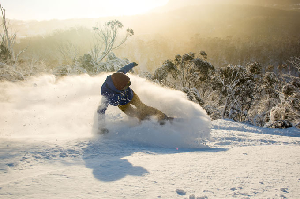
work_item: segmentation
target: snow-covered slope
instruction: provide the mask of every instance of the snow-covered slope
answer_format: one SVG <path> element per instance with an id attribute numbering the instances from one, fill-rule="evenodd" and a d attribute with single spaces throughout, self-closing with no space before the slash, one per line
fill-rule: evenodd
<path id="1" fill-rule="evenodd" d="M 261 128 L 226 120 L 209 121 L 203 110 L 187 100 L 181 92 L 165 89 L 137 77 L 131 76 L 133 88 L 145 103 L 156 107 L 171 115 L 185 118 L 185 123 L 177 123 L 160 126 L 154 121 L 148 121 L 140 124 L 136 121 L 128 118 L 113 106 L 108 109 L 107 120 L 110 133 L 106 135 L 93 134 L 94 114 L 100 99 L 99 92 L 100 86 L 106 75 L 101 75 L 96 77 L 82 76 L 67 77 L 58 80 L 51 76 L 38 77 L 22 83 L 0 83 L 1 96 L 0 101 L 0 198 L 150 198 L 300 198 L 300 131 L 295 128 L 282 130 Z"/>

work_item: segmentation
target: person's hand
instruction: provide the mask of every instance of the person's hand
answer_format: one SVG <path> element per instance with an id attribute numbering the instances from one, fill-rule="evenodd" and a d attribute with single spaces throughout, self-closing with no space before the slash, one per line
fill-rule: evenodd
<path id="1" fill-rule="evenodd" d="M 133 62 L 134 67 L 138 65 L 136 62 Z"/>

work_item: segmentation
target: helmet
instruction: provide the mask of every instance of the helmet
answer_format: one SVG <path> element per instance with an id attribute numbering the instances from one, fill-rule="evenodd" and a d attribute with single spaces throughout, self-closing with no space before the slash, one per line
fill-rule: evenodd
<path id="1" fill-rule="evenodd" d="M 111 77 L 112 77 L 112 79 L 113 83 L 116 88 L 116 89 L 121 90 L 123 90 L 128 84 L 130 80 L 130 78 L 128 76 L 121 72 L 116 72 L 118 73 L 113 73 Z"/>

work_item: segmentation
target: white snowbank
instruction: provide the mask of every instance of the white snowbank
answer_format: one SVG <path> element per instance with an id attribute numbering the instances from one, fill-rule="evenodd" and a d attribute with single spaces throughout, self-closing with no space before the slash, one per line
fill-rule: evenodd
<path id="1" fill-rule="evenodd" d="M 0 137 L 39 139 L 47 140 L 56 139 L 73 139 L 93 136 L 94 114 L 101 99 L 100 90 L 102 84 L 108 74 L 102 74 L 95 77 L 91 77 L 87 75 L 58 78 L 48 75 L 30 78 L 27 81 L 15 83 L 7 82 L 0 83 L 0 91 L 1 95 L 0 102 Z M 130 119 L 123 113 L 118 108 L 110 106 L 107 111 L 106 118 L 107 127 L 110 129 L 110 133 L 102 138 L 133 141 L 139 144 L 143 144 L 166 147 L 199 147 L 198 141 L 210 137 L 210 119 L 202 108 L 186 99 L 185 94 L 179 91 L 163 88 L 137 76 L 130 75 L 132 82 L 132 88 L 139 96 L 144 103 L 155 107 L 161 110 L 170 116 L 184 118 L 186 122 L 168 123 L 162 127 L 154 121 L 147 121 L 140 124 L 134 119 Z"/>

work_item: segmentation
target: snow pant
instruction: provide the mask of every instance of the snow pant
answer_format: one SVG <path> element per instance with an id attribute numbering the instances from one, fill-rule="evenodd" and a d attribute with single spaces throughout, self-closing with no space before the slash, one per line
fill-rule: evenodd
<path id="1" fill-rule="evenodd" d="M 167 116 L 159 110 L 150 106 L 148 106 L 143 103 L 135 92 L 133 92 L 133 97 L 131 101 L 128 104 L 124 105 L 120 105 L 118 106 L 120 110 L 121 110 L 127 115 L 131 117 L 136 117 L 141 121 L 146 119 L 150 119 L 151 116 L 153 116 L 157 117 L 159 121 L 166 119 Z"/>

